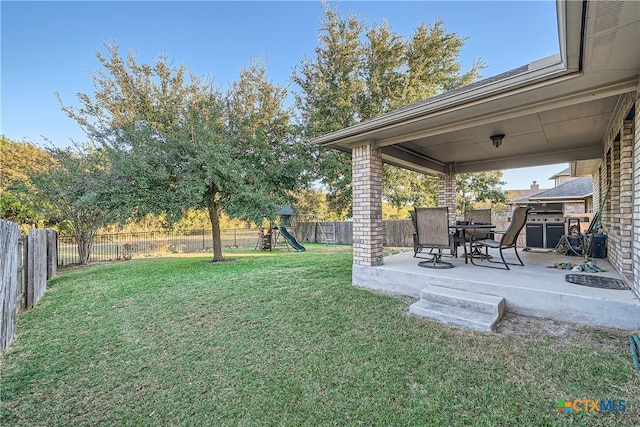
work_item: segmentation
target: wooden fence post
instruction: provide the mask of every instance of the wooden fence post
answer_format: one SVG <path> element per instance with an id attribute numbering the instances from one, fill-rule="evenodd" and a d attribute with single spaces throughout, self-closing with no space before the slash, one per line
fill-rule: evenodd
<path id="1" fill-rule="evenodd" d="M 34 274 L 33 270 L 35 269 L 34 258 L 34 253 L 36 244 L 34 238 L 33 230 L 29 230 L 26 240 L 26 249 L 27 253 L 26 260 L 26 271 L 25 294 L 25 307 L 29 309 L 33 308 L 34 304 Z"/>
<path id="2" fill-rule="evenodd" d="M 46 279 L 49 280 L 57 275 L 57 234 L 55 230 L 47 230 L 47 272 Z"/>
<path id="3" fill-rule="evenodd" d="M 15 335 L 15 328 L 17 312 L 20 306 L 20 300 L 19 296 L 21 289 L 19 278 L 20 252 L 19 244 L 20 232 L 18 224 L 4 220 L 0 220 L 0 299 L 0 355 L 9 346 Z"/>
<path id="4" fill-rule="evenodd" d="M 47 279 L 47 230 L 31 229 L 28 234 L 27 257 L 28 271 L 26 289 L 26 309 L 32 309 L 45 292 Z"/>

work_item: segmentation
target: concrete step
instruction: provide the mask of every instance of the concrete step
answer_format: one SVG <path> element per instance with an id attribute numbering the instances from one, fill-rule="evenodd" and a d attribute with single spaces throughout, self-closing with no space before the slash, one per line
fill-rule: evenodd
<path id="1" fill-rule="evenodd" d="M 420 300 L 410 306 L 409 311 L 412 314 L 437 320 L 441 322 L 484 332 L 494 332 L 499 319 L 495 316 L 490 314 L 476 312 L 446 305 L 434 303 L 424 300 Z"/>
<path id="2" fill-rule="evenodd" d="M 485 332 L 494 332 L 497 324 L 503 316 L 505 304 L 504 298 L 437 286 L 429 286 L 421 292 L 421 300 L 411 305 L 409 309 L 409 313 L 434 319 L 442 322 Z"/>
<path id="3" fill-rule="evenodd" d="M 505 301 L 503 297 L 478 293 L 440 286 L 430 285 L 421 290 L 421 299 L 440 304 L 447 305 L 481 313 L 496 315 L 499 319 L 504 315 L 505 309 Z"/>

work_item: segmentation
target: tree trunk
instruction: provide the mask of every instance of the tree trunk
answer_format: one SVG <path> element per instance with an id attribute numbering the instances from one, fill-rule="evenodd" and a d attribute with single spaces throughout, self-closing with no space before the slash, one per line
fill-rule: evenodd
<path id="1" fill-rule="evenodd" d="M 218 207 L 218 203 L 216 199 L 217 190 L 214 186 L 210 190 L 210 195 L 208 211 L 209 211 L 209 216 L 212 228 L 213 250 L 213 258 L 212 262 L 220 262 L 224 260 L 222 249 L 220 228 Z"/>
<path id="2" fill-rule="evenodd" d="M 85 265 L 89 263 L 89 259 L 91 251 L 92 243 L 91 237 L 81 234 L 76 234 L 75 236 L 78 252 L 80 264 Z"/>

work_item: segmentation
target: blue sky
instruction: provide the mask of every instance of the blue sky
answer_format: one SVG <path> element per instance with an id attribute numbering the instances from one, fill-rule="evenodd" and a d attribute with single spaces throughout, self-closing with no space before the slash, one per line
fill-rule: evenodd
<path id="1" fill-rule="evenodd" d="M 140 62 L 151 63 L 162 53 L 177 65 L 186 64 L 196 74 L 209 76 L 223 89 L 237 78 L 240 69 L 249 65 L 253 58 L 265 58 L 270 80 L 286 86 L 294 69 L 306 55 L 313 56 L 324 8 L 319 1 L 244 1 L 226 2 L 216 1 L 174 2 L 164 1 L 40 2 L 3 0 L 0 5 L 1 27 L 1 132 L 11 139 L 30 141 L 42 146 L 45 142 L 43 136 L 59 146 L 71 145 L 71 139 L 83 141 L 83 134 L 75 123 L 63 114 L 53 92 L 59 92 L 65 104 L 76 104 L 75 93 L 93 93 L 89 72 L 97 72 L 99 68 L 94 51 L 105 52 L 104 43 L 116 43 L 122 52 L 133 51 Z M 340 1 L 335 3 L 342 16 L 352 13 L 371 24 L 387 19 L 393 31 L 409 36 L 421 21 L 431 25 L 437 17 L 442 19 L 446 30 L 468 38 L 460 56 L 465 72 L 477 58 L 489 65 L 483 72 L 483 77 L 491 76 L 558 52 L 558 44 L 555 2 L 551 0 L 533 1 L 406 1 Z M 553 186 L 547 179 L 567 165 L 556 165 L 504 172 L 508 188 L 526 188 L 536 179 L 544 189 Z M 290 91 L 299 89 L 292 84 Z"/>

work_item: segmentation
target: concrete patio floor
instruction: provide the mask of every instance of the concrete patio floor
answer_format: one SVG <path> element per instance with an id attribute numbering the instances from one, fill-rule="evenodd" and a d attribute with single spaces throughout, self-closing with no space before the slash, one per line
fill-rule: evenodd
<path id="1" fill-rule="evenodd" d="M 504 297 L 507 311 L 519 314 L 594 326 L 603 326 L 627 330 L 640 330 L 640 299 L 630 290 L 610 290 L 577 285 L 565 281 L 566 274 L 583 273 L 547 267 L 557 262 L 581 263 L 583 258 L 564 256 L 553 252 L 533 251 L 518 251 L 526 266 L 511 266 L 511 270 L 501 270 L 465 264 L 464 257 L 442 257 L 448 262 L 453 262 L 454 269 L 430 269 L 417 266 L 422 259 L 414 258 L 412 250 L 408 248 L 408 252 L 384 257 L 384 265 L 376 267 L 353 265 L 353 285 L 365 288 L 419 298 L 421 290 L 428 285 L 433 285 Z M 594 259 L 595 263 L 607 271 L 598 273 L 585 273 L 621 279 L 606 259 Z M 507 250 L 504 255 L 508 262 L 517 262 L 512 250 Z M 488 261 L 475 261 L 480 264 Z"/>

